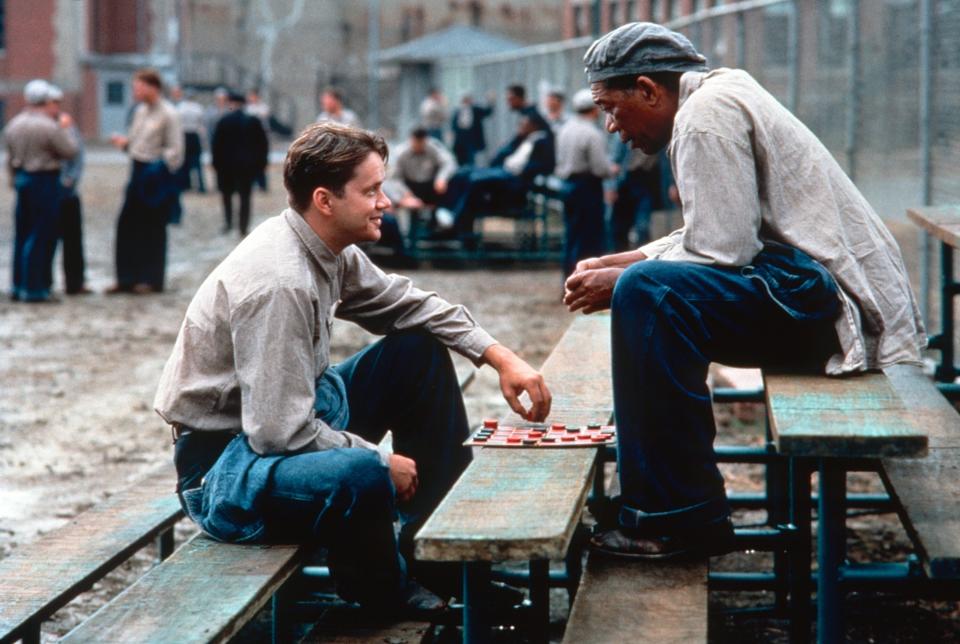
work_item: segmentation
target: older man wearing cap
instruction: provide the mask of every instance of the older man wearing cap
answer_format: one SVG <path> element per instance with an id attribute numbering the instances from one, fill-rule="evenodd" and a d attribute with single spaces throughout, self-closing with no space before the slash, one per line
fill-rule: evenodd
<path id="1" fill-rule="evenodd" d="M 721 552 L 731 549 L 730 511 L 712 447 L 715 429 L 706 377 L 710 361 L 749 366 L 804 363 L 835 375 L 918 361 L 926 338 L 898 247 L 881 220 L 817 138 L 743 70 L 707 70 L 705 60 L 683 36 L 648 22 L 622 26 L 593 43 L 584 58 L 594 100 L 606 113 L 606 127 L 651 155 L 667 145 L 682 206 L 683 226 L 667 236 L 629 252 L 582 261 L 568 281 L 565 300 L 571 310 L 595 311 L 609 307 L 612 312 L 613 380 L 622 496 L 610 521 L 593 536 L 592 547 L 613 556 L 652 558 Z"/>
<path id="2" fill-rule="evenodd" d="M 573 95 L 572 106 L 577 115 L 560 127 L 557 139 L 557 160 L 555 174 L 566 182 L 565 217 L 565 235 L 563 273 L 565 278 L 573 272 L 578 261 L 597 255 L 605 251 L 605 242 L 603 179 L 613 175 L 613 169 L 606 151 L 606 139 L 597 126 L 598 108 L 593 102 L 590 90 L 582 89 Z"/>
<path id="3" fill-rule="evenodd" d="M 51 84 L 36 78 L 25 85 L 24 92 L 27 107 L 11 120 L 4 131 L 11 182 L 17 193 L 13 270 L 13 286 L 10 299 L 31 302 L 50 302 L 51 298 L 53 252 L 56 244 L 60 207 L 60 172 L 63 161 L 75 157 L 78 145 L 68 132 L 73 120 L 68 115 L 59 113 L 59 102 L 51 99 Z"/>
<path id="4" fill-rule="evenodd" d="M 228 96 L 228 111 L 216 124 L 212 144 L 212 163 L 217 175 L 218 189 L 221 193 L 225 222 L 223 232 L 228 233 L 232 228 L 233 194 L 239 194 L 239 232 L 242 238 L 247 236 L 251 210 L 251 193 L 254 180 L 265 170 L 268 160 L 268 140 L 260 119 L 245 112 L 245 95 L 232 90 Z"/>

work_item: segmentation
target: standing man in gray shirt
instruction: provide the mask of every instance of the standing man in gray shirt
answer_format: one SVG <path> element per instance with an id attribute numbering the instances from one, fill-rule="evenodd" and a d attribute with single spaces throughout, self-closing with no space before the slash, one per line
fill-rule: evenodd
<path id="1" fill-rule="evenodd" d="M 564 210 L 565 232 L 563 270 L 564 279 L 573 273 L 578 261 L 605 253 L 605 209 L 603 187 L 603 180 L 613 174 L 613 168 L 606 150 L 606 138 L 596 125 L 598 110 L 588 89 L 581 89 L 572 98 L 572 106 L 576 114 L 561 126 L 557 138 L 557 160 L 555 174 L 565 182 Z"/>
<path id="2" fill-rule="evenodd" d="M 114 146 L 127 152 L 131 159 L 131 172 L 117 226 L 116 245 L 116 284 L 107 290 L 109 294 L 123 293 L 144 294 L 163 292 L 167 246 L 167 224 L 179 203 L 179 186 L 176 174 L 184 158 L 184 139 L 176 108 L 162 97 L 162 82 L 158 73 L 151 69 L 140 69 L 133 76 L 133 95 L 138 104 L 127 136 L 116 134 L 110 138 Z"/>
<path id="3" fill-rule="evenodd" d="M 26 83 L 23 94 L 28 106 L 10 121 L 4 131 L 11 185 L 17 190 L 11 300 L 30 302 L 46 302 L 55 301 L 51 296 L 53 254 L 57 240 L 61 193 L 60 174 L 63 161 L 73 158 L 77 152 L 77 142 L 68 134 L 73 122 L 68 114 L 60 114 L 59 103 L 50 99 L 50 85 L 46 80 L 36 79 Z"/>
<path id="4" fill-rule="evenodd" d="M 471 453 L 462 444 L 468 434 L 466 415 L 447 347 L 499 371 L 501 389 L 511 408 L 528 420 L 543 420 L 552 400 L 540 374 L 478 326 L 467 310 L 414 287 L 408 278 L 382 273 L 355 244 L 379 239 L 383 212 L 392 205 L 382 191 L 388 149 L 381 136 L 330 122 L 306 129 L 289 149 L 283 170 L 290 208 L 260 225 L 207 277 L 190 304 L 172 354 L 164 370 L 155 401 L 157 412 L 173 427 L 179 493 L 186 513 L 213 538 L 234 543 L 295 542 L 328 547 L 331 568 L 342 597 L 384 609 L 441 609 L 445 603 L 411 579 L 426 570 L 412 558 L 413 535 L 467 465 Z M 333 317 L 352 321 L 385 337 L 340 364 L 329 364 Z M 393 431 L 393 453 L 378 449 L 375 444 L 388 428 Z M 402 526 L 398 544 L 392 525 L 398 512 Z M 438 574 L 456 575 L 455 566 Z M 518 399 L 526 392 L 529 408 Z"/>
<path id="5" fill-rule="evenodd" d="M 706 376 L 710 361 L 746 366 L 807 365 L 834 375 L 880 368 L 899 362 L 918 362 L 927 339 L 897 244 L 883 222 L 814 134 L 743 70 L 707 70 L 706 61 L 684 36 L 652 23 L 630 23 L 607 34 L 589 48 L 584 58 L 594 100 L 606 114 L 606 129 L 651 155 L 667 146 L 682 208 L 683 226 L 667 236 L 628 252 L 583 261 L 567 282 L 566 304 L 587 313 L 609 307 L 612 315 L 613 387 L 622 496 L 612 519 L 593 536 L 592 547 L 611 556 L 652 559 L 723 552 L 732 548 L 730 510 L 713 450 L 715 428 Z"/>

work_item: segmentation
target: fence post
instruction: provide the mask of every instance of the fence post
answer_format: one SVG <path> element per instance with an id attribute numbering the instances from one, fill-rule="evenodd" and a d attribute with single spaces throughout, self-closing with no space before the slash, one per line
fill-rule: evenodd
<path id="1" fill-rule="evenodd" d="M 920 0 L 920 73 L 919 83 L 920 95 L 919 118 L 920 155 L 922 191 L 922 205 L 932 205 L 931 149 L 932 75 L 932 50 L 933 22 L 932 17 L 934 0 Z M 921 231 L 921 287 L 920 292 L 922 316 L 925 324 L 929 324 L 930 292 L 930 265 L 931 243 L 929 233 Z"/>
<path id="2" fill-rule="evenodd" d="M 846 112 L 846 149 L 847 173 L 851 181 L 856 181 L 856 155 L 858 143 L 858 127 L 861 99 L 861 84 L 860 80 L 861 70 L 860 45 L 861 40 L 860 33 L 861 24 L 860 17 L 860 0 L 851 0 L 849 5 L 848 28 L 848 89 L 849 99 Z"/>

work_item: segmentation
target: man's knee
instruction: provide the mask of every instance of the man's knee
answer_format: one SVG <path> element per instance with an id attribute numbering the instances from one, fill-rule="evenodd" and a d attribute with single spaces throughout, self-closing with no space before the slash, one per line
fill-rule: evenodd
<path id="1" fill-rule="evenodd" d="M 341 465 L 342 479 L 340 483 L 337 496 L 345 511 L 350 512 L 383 505 L 391 505 L 394 491 L 388 468 L 383 464 L 379 452 L 366 449 L 343 449 L 340 457 L 345 460 Z"/>
<path id="2" fill-rule="evenodd" d="M 432 359 L 438 356 L 447 355 L 447 349 L 434 335 L 422 330 L 409 330 L 388 335 L 385 339 L 386 344 L 403 358 L 415 361 L 408 364 L 419 364 L 426 359 Z"/>

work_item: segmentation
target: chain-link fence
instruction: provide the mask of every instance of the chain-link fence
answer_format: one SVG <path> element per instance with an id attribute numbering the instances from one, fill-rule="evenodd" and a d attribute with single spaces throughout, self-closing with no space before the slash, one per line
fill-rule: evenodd
<path id="1" fill-rule="evenodd" d="M 960 53 L 960 0 L 750 0 L 725 3 L 673 21 L 667 25 L 686 34 L 715 67 L 740 67 L 748 71 L 817 134 L 884 217 L 901 217 L 909 205 L 960 201 Z M 503 93 L 509 83 L 523 84 L 538 103 L 552 87 L 570 94 L 585 85 L 581 59 L 592 39 L 588 37 L 467 60 L 453 58 L 439 65 L 440 87 L 454 101 L 466 91 L 481 99 L 490 92 L 497 93 L 497 110 L 488 125 L 489 141 L 504 141 L 515 126 L 515 117 L 504 108 Z"/>

